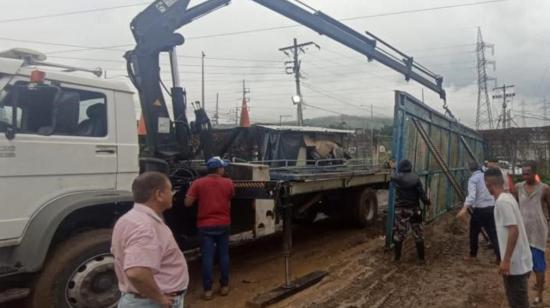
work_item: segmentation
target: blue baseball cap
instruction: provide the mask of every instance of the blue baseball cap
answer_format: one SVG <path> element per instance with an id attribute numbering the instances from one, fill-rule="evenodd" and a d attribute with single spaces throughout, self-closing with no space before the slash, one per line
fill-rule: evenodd
<path id="1" fill-rule="evenodd" d="M 222 159 L 218 156 L 215 156 L 211 158 L 206 162 L 207 169 L 216 169 L 228 166 L 229 164 L 227 161 Z"/>

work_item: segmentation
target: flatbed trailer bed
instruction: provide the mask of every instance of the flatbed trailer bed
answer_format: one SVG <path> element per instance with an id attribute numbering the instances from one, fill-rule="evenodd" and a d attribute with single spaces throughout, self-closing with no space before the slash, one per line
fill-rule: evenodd
<path id="1" fill-rule="evenodd" d="M 390 179 L 390 171 L 377 170 L 379 171 L 344 171 L 319 174 L 307 174 L 303 173 L 297 174 L 285 174 L 279 178 L 287 187 L 287 192 L 289 196 L 311 193 L 366 186 L 388 186 Z"/>
<path id="2" fill-rule="evenodd" d="M 276 194 L 271 191 L 277 187 L 282 190 L 283 196 L 288 197 L 314 193 L 327 192 L 365 186 L 372 186 L 376 188 L 384 188 L 388 187 L 390 180 L 390 169 L 385 169 L 354 165 L 331 165 L 327 166 L 276 167 L 269 170 L 270 177 L 270 181 L 240 180 L 235 180 L 236 190 L 236 198 L 261 198 L 270 194 L 275 198 Z M 251 191 L 255 186 L 258 189 L 256 197 Z"/>

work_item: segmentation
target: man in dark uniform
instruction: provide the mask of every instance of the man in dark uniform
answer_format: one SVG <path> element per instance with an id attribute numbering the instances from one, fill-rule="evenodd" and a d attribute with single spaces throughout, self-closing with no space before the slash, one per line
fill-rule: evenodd
<path id="1" fill-rule="evenodd" d="M 399 261 L 401 257 L 402 245 L 403 241 L 410 229 L 415 239 L 418 260 L 421 265 L 425 263 L 424 241 L 422 221 L 422 212 L 420 206 L 420 199 L 427 208 L 431 203 L 426 194 L 419 178 L 416 174 L 412 172 L 412 163 L 408 160 L 402 160 L 398 166 L 397 172 L 391 176 L 391 180 L 396 189 L 395 216 L 393 231 L 393 237 L 395 248 L 395 261 Z"/>

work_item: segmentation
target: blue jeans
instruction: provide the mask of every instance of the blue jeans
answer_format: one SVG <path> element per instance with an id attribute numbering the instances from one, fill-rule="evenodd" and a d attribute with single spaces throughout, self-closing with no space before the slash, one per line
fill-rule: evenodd
<path id="1" fill-rule="evenodd" d="M 203 287 L 205 291 L 212 290 L 213 278 L 213 267 L 214 255 L 217 250 L 219 257 L 219 262 L 221 274 L 220 283 L 223 286 L 228 286 L 229 280 L 229 226 L 217 226 L 213 227 L 202 227 L 198 229 L 201 240 L 202 266 Z"/>
<path id="2" fill-rule="evenodd" d="M 161 306 L 150 299 L 146 298 L 137 298 L 134 294 L 126 293 L 122 293 L 121 299 L 120 299 L 117 307 L 120 308 L 160 308 Z M 184 297 L 185 293 L 175 297 L 175 301 L 171 308 L 184 308 Z"/>

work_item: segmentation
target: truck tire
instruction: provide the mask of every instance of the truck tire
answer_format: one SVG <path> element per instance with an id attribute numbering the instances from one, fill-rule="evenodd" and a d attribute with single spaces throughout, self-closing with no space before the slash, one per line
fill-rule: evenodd
<path id="1" fill-rule="evenodd" d="M 114 270 L 114 260 L 110 252 L 111 229 L 99 229 L 78 234 L 59 244 L 49 255 L 42 271 L 36 279 L 28 301 L 28 308 L 61 308 L 104 307 L 116 307 L 120 294 L 118 290 L 116 276 Z"/>
<path id="2" fill-rule="evenodd" d="M 377 217 L 378 205 L 376 191 L 370 188 L 366 187 L 355 190 L 350 196 L 348 206 L 350 206 L 351 222 L 359 227 L 365 227 L 374 223 Z"/>

